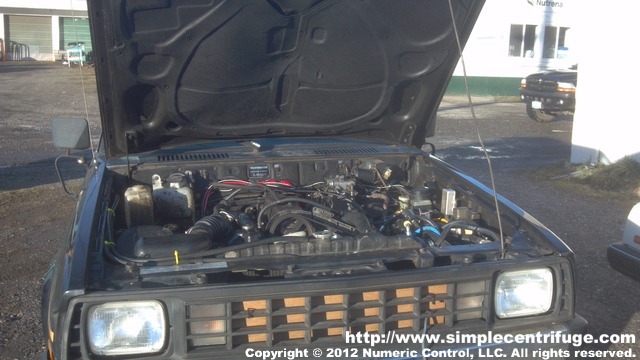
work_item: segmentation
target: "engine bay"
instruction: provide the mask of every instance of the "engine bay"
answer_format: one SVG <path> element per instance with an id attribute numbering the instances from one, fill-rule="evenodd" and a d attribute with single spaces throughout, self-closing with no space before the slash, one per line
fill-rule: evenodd
<path id="1" fill-rule="evenodd" d="M 539 255 L 539 249 L 511 223 L 503 235 L 510 249 L 508 256 L 501 241 L 490 199 L 477 196 L 478 190 L 454 180 L 446 170 L 434 165 L 431 158 L 421 153 L 350 159 L 341 158 L 269 160 L 263 162 L 224 160 L 210 164 L 202 162 L 178 166 L 138 165 L 129 177 L 114 176 L 106 212 L 103 252 L 111 266 L 111 280 L 134 284 L 139 282 L 166 285 L 244 281 L 286 277 L 329 276 L 475 263 L 522 255 Z"/>

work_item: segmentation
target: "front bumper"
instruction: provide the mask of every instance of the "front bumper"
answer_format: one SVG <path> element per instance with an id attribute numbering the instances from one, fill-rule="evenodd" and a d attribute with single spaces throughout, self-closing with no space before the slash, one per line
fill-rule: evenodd
<path id="1" fill-rule="evenodd" d="M 418 352 L 414 357 L 422 357 L 422 342 L 413 340 L 379 343 L 375 346 L 365 342 L 346 342 L 346 332 L 360 333 L 420 335 L 428 322 L 427 333 L 442 336 L 497 333 L 514 334 L 569 334 L 585 332 L 586 322 L 574 313 L 572 264 L 570 260 L 549 257 L 527 261 L 503 261 L 498 269 L 495 263 L 485 262 L 467 266 L 453 266 L 347 277 L 275 280 L 261 283 L 226 284 L 179 289 L 166 288 L 149 291 L 138 289 L 96 292 L 74 298 L 69 304 L 66 319 L 57 333 L 66 335 L 56 338 L 62 351 L 60 358 L 81 358 L 91 353 L 87 341 L 87 314 L 91 307 L 102 303 L 137 300 L 160 300 L 165 306 L 169 332 L 165 349 L 159 354 L 151 355 L 155 359 L 232 359 L 247 358 L 249 349 L 269 350 L 304 349 L 310 354 L 317 348 L 325 354 L 332 349 L 337 349 L 336 358 L 410 358 L 414 356 L 382 355 L 368 355 L 365 351 L 373 349 L 403 350 L 408 348 Z M 551 269 L 557 278 L 553 309 L 548 313 L 524 318 L 500 319 L 494 315 L 493 292 L 499 272 L 535 267 Z M 513 348 L 545 348 L 545 343 L 515 344 L 489 340 L 478 342 L 472 341 L 433 341 L 433 349 L 463 349 L 479 354 L 487 349 L 510 356 Z M 221 321 L 226 325 L 216 332 L 199 333 L 191 330 L 191 324 L 202 324 L 213 320 Z M 206 315 L 200 310 L 213 304 L 223 304 L 225 312 L 215 315 Z M 550 344 L 549 349 L 570 348 L 565 344 Z M 343 352 L 344 348 L 357 353 L 355 357 Z"/>
<path id="2" fill-rule="evenodd" d="M 618 271 L 639 281 L 640 281 L 640 252 L 631 247 L 623 242 L 619 242 L 609 245 L 606 256 L 611 266 Z"/>
<path id="3" fill-rule="evenodd" d="M 575 109 L 575 95 L 571 93 L 552 92 L 554 93 L 538 91 L 536 91 L 525 89 L 519 89 L 520 100 L 538 110 L 548 111 L 569 112 L 573 113 Z M 532 105 L 537 102 L 540 108 Z"/>

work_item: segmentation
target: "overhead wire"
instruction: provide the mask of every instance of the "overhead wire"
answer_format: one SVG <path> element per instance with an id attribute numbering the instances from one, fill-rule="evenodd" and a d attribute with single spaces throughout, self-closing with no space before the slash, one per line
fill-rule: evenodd
<path id="1" fill-rule="evenodd" d="M 82 70 L 82 65 L 79 68 L 83 99 L 85 115 L 85 119 L 89 122 L 89 113 L 88 104 L 84 74 Z M 71 8 L 71 14 L 73 21 L 73 28 L 75 40 L 76 44 L 80 43 L 77 28 L 77 22 L 74 9 L 73 0 L 69 0 Z M 92 156 L 95 160 L 96 154 L 96 147 L 93 142 L 93 137 L 91 127 L 89 123 L 88 127 L 88 131 L 90 140 L 90 145 Z M 80 65 L 83 64 L 82 57 L 84 53 L 83 49 L 80 53 Z M 71 61 L 68 58 L 67 61 Z"/>
<path id="2" fill-rule="evenodd" d="M 478 140 L 483 153 L 487 161 L 491 185 L 492 192 L 498 225 L 500 245 L 502 256 L 505 256 L 506 248 L 498 198 L 495 182 L 495 178 L 491 158 L 485 145 L 481 135 L 479 123 L 475 113 L 475 111 L 470 93 L 470 88 L 460 38 L 456 23 L 453 9 L 452 0 L 448 0 L 449 9 L 457 46 L 459 53 L 465 86 L 467 99 L 469 104 L 472 119 L 473 119 Z"/>

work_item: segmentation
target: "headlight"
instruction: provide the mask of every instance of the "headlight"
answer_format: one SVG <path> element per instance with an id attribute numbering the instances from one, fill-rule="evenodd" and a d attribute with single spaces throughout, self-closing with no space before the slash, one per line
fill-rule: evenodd
<path id="1" fill-rule="evenodd" d="M 166 334 L 166 325 L 165 314 L 162 304 L 157 301 L 137 301 L 133 302 L 116 302 L 93 306 L 88 313 L 88 335 L 91 352 L 98 355 L 118 355 L 137 354 L 158 352 L 164 347 Z"/>
<path id="2" fill-rule="evenodd" d="M 548 311 L 551 307 L 554 290 L 553 272 L 548 268 L 505 272 L 498 276 L 495 289 L 495 311 L 499 318 L 509 318 L 542 314 Z"/>
<path id="3" fill-rule="evenodd" d="M 576 90 L 576 88 L 574 84 L 566 82 L 558 82 L 557 86 L 557 90 L 560 92 L 575 92 Z"/>

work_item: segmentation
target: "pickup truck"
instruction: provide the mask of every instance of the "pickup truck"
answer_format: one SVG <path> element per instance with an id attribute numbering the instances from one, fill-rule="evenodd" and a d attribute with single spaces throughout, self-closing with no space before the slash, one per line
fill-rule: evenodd
<path id="1" fill-rule="evenodd" d="M 577 84 L 577 66 L 567 70 L 557 70 L 532 74 L 522 79 L 519 91 L 520 98 L 526 105 L 527 114 L 531 119 L 541 122 L 553 121 L 556 115 L 563 114 L 573 115 L 575 108 L 575 96 Z"/>

